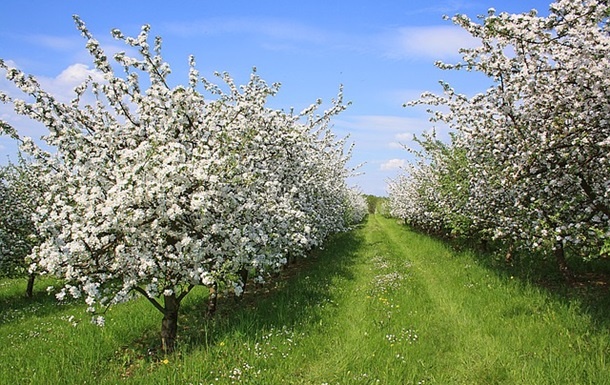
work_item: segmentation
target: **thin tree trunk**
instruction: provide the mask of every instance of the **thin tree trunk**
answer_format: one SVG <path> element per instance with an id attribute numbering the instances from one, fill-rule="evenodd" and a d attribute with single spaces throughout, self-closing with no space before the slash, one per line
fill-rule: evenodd
<path id="1" fill-rule="evenodd" d="M 242 268 L 239 272 L 240 277 L 242 284 L 242 288 L 244 292 L 246 289 L 246 284 L 248 279 L 249 273 L 247 269 L 246 268 Z"/>
<path id="2" fill-rule="evenodd" d="M 597 210 L 604 214 L 608 217 L 610 217 L 610 207 L 605 205 L 600 202 L 596 193 L 593 188 L 588 182 L 583 173 L 576 174 L 580 179 L 580 184 L 590 201 L 594 206 Z"/>
<path id="3" fill-rule="evenodd" d="M 488 252 L 489 250 L 489 243 L 488 239 L 484 238 L 480 238 L 479 241 L 479 248 L 484 252 Z"/>
<path id="4" fill-rule="evenodd" d="M 558 268 L 561 273 L 566 281 L 570 282 L 573 280 L 573 276 L 571 270 L 570 270 L 565 257 L 565 251 L 562 242 L 557 242 L 555 246 L 554 254 Z"/>
<path id="5" fill-rule="evenodd" d="M 35 279 L 35 273 L 31 273 L 28 278 L 28 280 L 26 290 L 26 295 L 28 298 L 32 298 L 33 296 L 33 290 Z"/>
<path id="6" fill-rule="evenodd" d="M 505 255 L 505 262 L 511 266 L 514 260 L 514 244 L 512 243 L 510 243 L 508 247 L 507 251 Z"/>
<path id="7" fill-rule="evenodd" d="M 216 311 L 217 307 L 218 286 L 217 283 L 213 283 L 209 288 L 209 295 L 208 299 L 207 316 L 209 317 L 213 317 Z"/>
<path id="8" fill-rule="evenodd" d="M 162 322 L 161 336 L 162 338 L 162 347 L 165 354 L 174 352 L 177 335 L 178 313 L 180 303 L 174 294 L 168 296 L 164 296 L 165 307 L 164 310 L 164 316 Z"/>

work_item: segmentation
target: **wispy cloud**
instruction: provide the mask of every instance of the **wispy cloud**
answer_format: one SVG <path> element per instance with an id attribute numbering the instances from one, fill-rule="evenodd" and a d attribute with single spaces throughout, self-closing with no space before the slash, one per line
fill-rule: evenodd
<path id="1" fill-rule="evenodd" d="M 421 7 L 413 7 L 410 11 L 405 14 L 409 15 L 430 14 L 441 15 L 451 15 L 459 11 L 464 12 L 464 11 L 474 7 L 475 3 L 473 1 L 455 0 L 447 0 L 445 1 L 436 1 L 432 3 L 426 3 Z"/>
<path id="2" fill-rule="evenodd" d="M 401 169 L 402 168 L 408 163 L 405 159 L 401 159 L 395 158 L 396 159 L 391 159 L 385 162 L 380 165 L 380 170 L 384 171 Z"/>
<path id="3" fill-rule="evenodd" d="M 319 44 L 327 43 L 331 37 L 327 31 L 299 22 L 284 19 L 235 17 L 233 18 L 219 18 L 205 19 L 192 22 L 166 23 L 162 28 L 169 33 L 184 37 L 190 37 L 202 35 L 210 35 L 229 34 L 259 36 L 266 37 L 278 41 L 298 41 Z"/>
<path id="4" fill-rule="evenodd" d="M 395 138 L 400 141 L 409 141 L 413 140 L 413 138 L 414 134 L 410 132 L 405 132 L 407 133 L 401 133 L 396 135 Z"/>
<path id="5" fill-rule="evenodd" d="M 381 161 L 380 157 L 386 157 L 390 154 L 398 155 L 405 152 L 406 147 L 419 147 L 412 141 L 413 135 L 421 135 L 422 133 L 430 130 L 430 123 L 424 118 L 418 118 L 394 116 L 390 115 L 357 115 L 338 118 L 334 121 L 336 132 L 345 133 L 349 133 L 350 137 L 356 144 L 357 151 L 365 152 Z"/>
<path id="6" fill-rule="evenodd" d="M 465 31 L 458 26 L 443 26 L 407 27 L 398 28 L 388 32 L 384 38 L 385 53 L 389 58 L 398 59 L 426 58 L 434 60 L 440 60 L 454 58 L 459 58 L 459 48 L 468 48 L 477 46 L 479 42 Z"/>
<path id="7" fill-rule="evenodd" d="M 419 128 L 428 123 L 426 119 L 387 115 L 357 115 L 353 116 L 343 117 L 334 120 L 336 125 L 356 132 L 361 131 L 378 134 L 383 133 L 392 135 L 396 132 L 403 131 L 410 128 Z"/>
<path id="8" fill-rule="evenodd" d="M 242 36 L 253 39 L 264 49 L 279 51 L 309 48 L 316 49 L 331 49 L 337 51 L 363 53 L 396 60 L 420 58 L 444 59 L 457 56 L 459 48 L 473 46 L 474 39 L 459 27 L 450 25 L 427 27 L 400 27 L 363 33 L 359 31 L 332 30 L 293 20 L 276 18 L 235 17 L 233 18 L 214 18 L 188 22 L 167 23 L 162 27 L 167 33 L 183 37 L 226 35 Z"/>
<path id="9" fill-rule="evenodd" d="M 67 37 L 61 36 L 35 34 L 23 36 L 23 39 L 28 42 L 48 49 L 65 52 L 69 51 L 73 51 L 84 47 L 84 39 L 74 32 L 74 36 Z"/>
<path id="10" fill-rule="evenodd" d="M 400 89 L 398 90 L 394 90 L 386 91 L 385 96 L 388 102 L 392 103 L 396 105 L 402 105 L 405 103 L 413 101 L 420 99 L 421 95 L 425 92 L 430 90 L 416 89 Z M 437 89 L 441 90 L 440 85 Z"/>

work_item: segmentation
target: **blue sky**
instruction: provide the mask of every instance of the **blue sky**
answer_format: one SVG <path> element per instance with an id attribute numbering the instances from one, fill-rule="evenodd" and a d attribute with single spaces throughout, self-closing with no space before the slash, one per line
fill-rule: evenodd
<path id="1" fill-rule="evenodd" d="M 113 53 L 124 48 L 110 37 L 110 29 L 118 28 L 128 35 L 137 35 L 142 24 L 151 24 L 153 35 L 163 36 L 165 58 L 173 68 L 171 80 L 176 84 L 185 84 L 188 55 L 195 55 L 200 74 L 211 79 L 214 71 L 228 71 L 238 83 L 246 82 L 253 66 L 268 83 L 281 82 L 282 87 L 278 95 L 270 101 L 270 107 L 301 110 L 319 98 L 329 103 L 343 83 L 345 99 L 352 102 L 351 106 L 334 120 L 334 130 L 340 137 L 348 135 L 355 144 L 352 165 L 367 162 L 358 170 L 364 174 L 350 180 L 350 184 L 359 186 L 366 194 L 386 195 L 386 181 L 398 175 L 401 164 L 413 158 L 401 145 L 412 146 L 411 136 L 432 128 L 423 109 L 401 107 L 403 103 L 416 98 L 424 91 L 440 92 L 439 79 L 449 81 L 459 92 L 470 93 L 484 90 L 489 83 L 480 75 L 463 72 L 449 72 L 436 69 L 433 64 L 437 59 L 455 63 L 459 58 L 457 48 L 473 44 L 469 36 L 441 16 L 462 13 L 474 18 L 487 12 L 488 8 L 515 13 L 526 12 L 534 8 L 545 14 L 550 1 L 531 0 L 521 1 L 434 0 L 426 1 L 351 0 L 269 1 L 194 0 L 184 1 L 52 1 L 30 0 L 4 2 L 0 14 L 0 58 L 37 77 L 50 92 L 69 99 L 72 88 L 91 71 L 92 63 L 84 47 L 84 40 L 74 26 L 71 15 L 78 14 L 105 48 Z M 17 127 L 22 134 L 37 138 L 44 134 L 45 129 L 13 114 L 7 106 L 0 106 L 0 116 Z M 16 147 L 8 138 L 0 138 L 0 164 L 15 158 Z M 12 92 L 6 80 L 0 78 L 0 89 Z"/>

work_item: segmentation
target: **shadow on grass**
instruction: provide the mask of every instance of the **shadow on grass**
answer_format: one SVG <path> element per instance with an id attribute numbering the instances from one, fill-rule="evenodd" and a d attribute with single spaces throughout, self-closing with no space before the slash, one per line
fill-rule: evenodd
<path id="1" fill-rule="evenodd" d="M 482 265 L 506 278 L 515 277 L 528 284 L 542 288 L 554 297 L 564 302 L 572 304 L 578 304 L 582 312 L 590 315 L 596 326 L 605 329 L 610 328 L 610 260 L 597 260 L 587 261 L 576 257 L 568 258 L 568 264 L 574 278 L 568 281 L 561 273 L 553 257 L 538 255 L 520 255 L 510 264 L 498 257 L 490 253 L 472 253 Z"/>
<path id="2" fill-rule="evenodd" d="M 66 300 L 60 303 L 53 294 L 46 291 L 47 286 L 58 286 L 57 281 L 47 278 L 37 278 L 32 297 L 27 297 L 25 293 L 25 289 L 27 282 L 27 278 L 13 278 L 3 280 L 2 290 L 0 290 L 0 325 L 16 322 L 32 316 L 42 317 L 54 314 L 63 311 L 68 307 L 78 305 L 78 301 L 74 300 Z"/>
<path id="3" fill-rule="evenodd" d="M 260 337 L 266 330 L 288 328 L 297 330 L 319 322 L 325 307 L 333 302 L 331 286 L 335 280 L 354 280 L 352 268 L 357 252 L 364 243 L 361 233 L 357 230 L 334 235 L 325 244 L 323 249 L 314 250 L 305 258 L 300 259 L 284 268 L 277 276 L 270 278 L 265 284 L 259 285 L 248 281 L 246 289 L 240 298 L 219 295 L 217 314 L 211 318 L 206 317 L 207 305 L 207 288 L 197 287 L 185 298 L 180 307 L 178 327 L 178 354 L 187 353 L 194 350 L 211 348 L 221 341 L 230 340 L 232 336 L 239 336 L 243 339 L 253 341 Z M 162 361 L 160 329 L 162 315 L 158 313 L 158 328 L 146 330 L 135 340 L 125 341 L 118 354 L 109 360 L 130 362 L 139 360 L 152 361 Z"/>
<path id="4" fill-rule="evenodd" d="M 203 315 L 207 305 L 206 298 L 202 297 L 195 301 L 186 302 L 181 311 L 179 338 L 184 348 L 191 349 L 212 346 L 230 336 L 239 335 L 248 340 L 253 340 L 260 336 L 263 330 L 289 328 L 298 329 L 319 322 L 324 307 L 333 301 L 331 287 L 335 280 L 354 280 L 352 268 L 357 252 L 364 242 L 358 230 L 345 233 L 337 234 L 327 241 L 323 250 L 316 250 L 308 256 L 288 266 L 277 276 L 260 286 L 249 282 L 242 297 L 238 299 L 230 296 L 219 298 L 219 310 L 213 319 L 206 319 Z"/>
<path id="5" fill-rule="evenodd" d="M 468 252 L 479 264 L 505 280 L 518 279 L 525 284 L 541 288 L 563 303 L 578 304 L 582 312 L 589 315 L 596 326 L 602 329 L 610 329 L 610 259 L 596 259 L 588 261 L 576 256 L 566 255 L 567 262 L 573 276 L 573 280 L 566 280 L 565 276 L 561 273 L 554 257 L 543 253 L 515 254 L 510 263 L 505 260 L 505 252 L 498 249 L 484 250 L 479 246 L 468 243 L 434 237 L 444 243 L 449 247 L 458 252 Z"/>

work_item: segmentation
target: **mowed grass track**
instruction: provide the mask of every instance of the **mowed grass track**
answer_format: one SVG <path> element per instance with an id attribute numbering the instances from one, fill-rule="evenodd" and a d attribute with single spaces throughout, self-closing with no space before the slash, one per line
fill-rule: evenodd
<path id="1" fill-rule="evenodd" d="M 288 269 L 272 284 L 248 289 L 243 299 L 224 298 L 219 302 L 220 312 L 214 320 L 203 319 L 206 295 L 203 289 L 188 295 L 181 311 L 178 353 L 165 357 L 158 352 L 160 316 L 146 301 L 139 300 L 110 309 L 106 325 L 103 329 L 89 324 L 81 304 L 58 305 L 40 289 L 34 301 L 21 298 L 24 281 L 0 280 L 0 384 L 373 384 L 610 384 L 610 336 L 608 319 L 587 313 L 577 298 L 562 297 L 481 265 L 475 255 L 454 252 L 440 241 L 412 232 L 390 219 L 371 215 L 363 225 L 351 232 L 333 237 L 324 250 Z"/>

